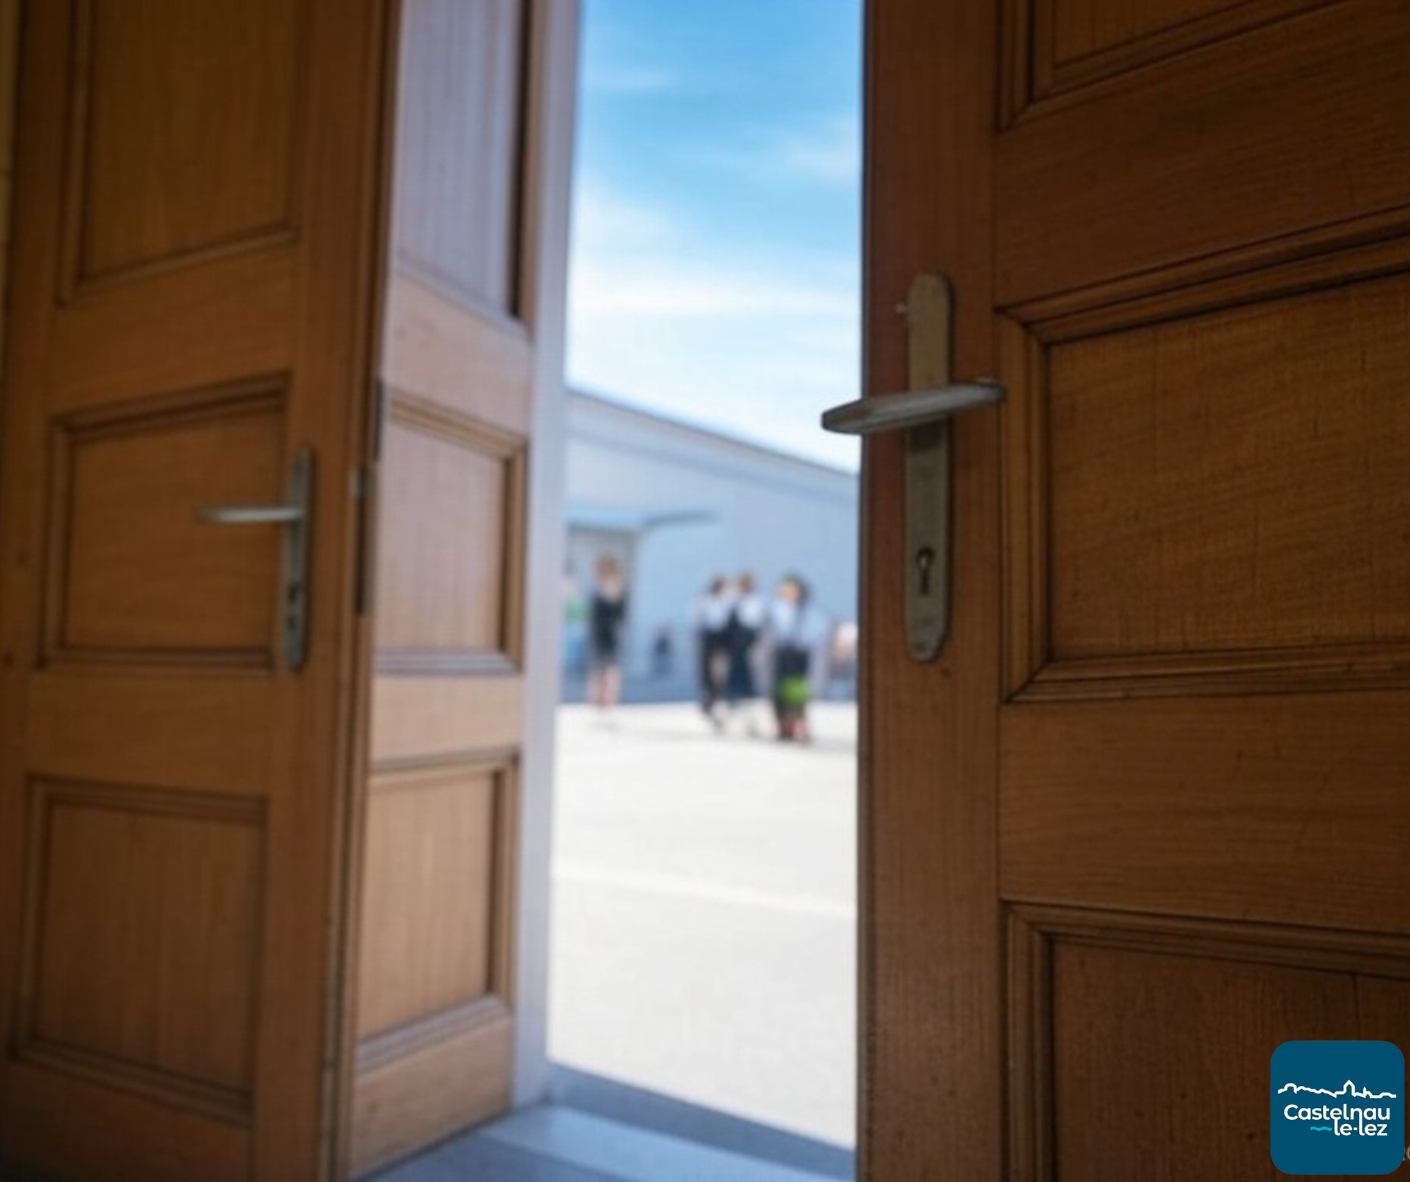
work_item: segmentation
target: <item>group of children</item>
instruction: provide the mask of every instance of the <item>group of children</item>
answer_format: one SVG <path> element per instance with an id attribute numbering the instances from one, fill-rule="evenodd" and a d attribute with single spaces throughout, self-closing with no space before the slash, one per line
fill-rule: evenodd
<path id="1" fill-rule="evenodd" d="M 694 605 L 693 616 L 698 639 L 700 707 L 716 729 L 722 732 L 731 721 L 739 720 L 750 735 L 762 733 L 756 707 L 760 696 L 756 666 L 761 650 L 769 654 L 771 695 L 777 739 L 788 741 L 808 741 L 808 715 L 813 655 L 827 638 L 827 621 L 810 602 L 809 589 L 802 577 L 792 573 L 781 579 L 772 602 L 759 595 L 753 575 L 746 571 L 733 580 L 717 574 Z M 627 609 L 626 583 L 619 562 L 608 554 L 597 560 L 594 587 L 588 611 L 589 699 L 600 708 L 609 709 L 618 702 L 621 685 L 621 640 Z"/>
<path id="2" fill-rule="evenodd" d="M 826 622 L 809 602 L 809 590 L 804 579 L 792 573 L 781 580 L 774 599 L 767 604 L 758 593 L 753 575 L 746 571 L 732 581 L 719 574 L 711 580 L 693 612 L 698 636 L 700 705 L 717 730 L 723 730 L 730 718 L 741 718 L 748 733 L 759 734 L 760 728 L 754 709 L 759 695 L 756 672 L 757 653 L 762 643 L 770 654 L 771 676 L 770 693 L 778 739 L 788 741 L 808 741 L 807 707 L 810 696 L 812 655 L 826 636 Z"/>

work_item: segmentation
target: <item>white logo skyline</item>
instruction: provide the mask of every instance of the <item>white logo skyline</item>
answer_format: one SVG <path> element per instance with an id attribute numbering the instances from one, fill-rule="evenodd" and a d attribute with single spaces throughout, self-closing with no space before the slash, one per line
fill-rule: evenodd
<path id="1" fill-rule="evenodd" d="M 1336 1091 L 1299 1085 L 1290 1082 L 1278 1089 L 1278 1095 L 1291 1090 L 1295 1093 L 1305 1093 L 1318 1094 L 1333 1098 L 1348 1096 L 1358 1099 L 1368 1099 L 1397 1098 L 1396 1094 L 1391 1092 L 1373 1093 L 1366 1089 L 1358 1090 L 1349 1078 L 1341 1089 Z"/>

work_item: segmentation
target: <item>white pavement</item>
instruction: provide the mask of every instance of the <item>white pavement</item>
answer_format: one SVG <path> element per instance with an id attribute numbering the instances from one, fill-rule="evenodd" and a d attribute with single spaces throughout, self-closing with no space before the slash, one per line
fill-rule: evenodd
<path id="1" fill-rule="evenodd" d="M 556 787 L 549 1018 L 550 1057 L 556 1062 L 843 1146 L 854 1144 L 855 1008 L 855 710 L 852 704 L 821 702 L 810 708 L 816 740 L 806 747 L 732 733 L 717 736 L 694 705 L 623 706 L 607 720 L 585 706 L 560 709 Z"/>

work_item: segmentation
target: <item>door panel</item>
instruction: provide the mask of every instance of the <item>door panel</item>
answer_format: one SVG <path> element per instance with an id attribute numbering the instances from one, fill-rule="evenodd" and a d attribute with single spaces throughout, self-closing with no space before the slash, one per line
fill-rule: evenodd
<path id="1" fill-rule="evenodd" d="M 1056 665 L 1076 659 L 1150 656 L 1405 642 L 1410 636 L 1410 557 L 1397 530 L 1410 506 L 1410 492 L 1392 478 L 1410 440 L 1410 408 L 1380 405 L 1380 394 L 1410 362 L 1410 341 L 1386 328 L 1410 317 L 1410 286 L 1403 276 L 1348 286 L 1053 344 L 1046 353 L 1047 387 L 1019 394 L 1045 402 L 1050 530 L 1045 558 L 1050 572 L 1050 643 Z M 1318 366 L 1318 382 L 1269 388 L 1271 375 L 1283 376 L 1311 364 Z M 1148 374 L 1146 398 L 1131 398 L 1132 375 Z M 1316 565 L 1304 561 L 1309 544 L 1327 537 Z M 1119 501 L 1101 490 L 1110 482 L 1125 490 Z"/>
<path id="2" fill-rule="evenodd" d="M 1306 687 L 1405 683 L 1410 653 L 1410 562 L 1402 536 L 1410 492 L 1398 478 L 1399 456 L 1410 438 L 1410 407 L 1384 393 L 1394 386 L 1410 348 L 1397 327 L 1410 311 L 1406 274 L 1385 272 L 1410 262 L 1404 242 L 1328 253 L 1311 264 L 1283 265 L 1183 289 L 1178 293 L 1006 328 L 1005 363 L 1013 381 L 1006 433 L 1010 564 L 1014 611 L 1010 613 L 1010 687 L 1026 697 L 1090 692 L 1095 685 L 1126 696 L 1168 690 L 1206 673 L 1281 686 L 1292 676 Z"/>
<path id="3" fill-rule="evenodd" d="M 569 113 L 545 108 L 544 47 L 568 34 L 568 7 L 503 0 L 411 0 L 403 6 L 396 122 L 398 131 L 380 369 L 384 398 L 379 463 L 369 768 L 359 887 L 361 893 L 350 1158 L 354 1175 L 364 1173 L 509 1107 L 520 1004 L 516 973 L 523 754 L 527 721 L 525 613 L 529 458 L 538 367 L 557 353 L 532 310 L 544 255 L 535 242 L 545 127 Z"/>
<path id="4" fill-rule="evenodd" d="M 1093 0 L 1013 0 L 996 29 L 991 5 L 878 0 L 869 19 L 869 379 L 875 389 L 901 388 L 904 341 L 890 311 L 916 271 L 943 269 L 956 283 L 958 376 L 997 372 L 1010 393 L 1003 411 L 957 424 L 954 637 L 936 666 L 911 666 L 893 620 L 902 570 L 898 442 L 868 445 L 867 893 L 868 1040 L 863 1160 L 868 1177 L 1272 1179 L 1266 1114 L 1267 1058 L 1286 1039 L 1410 1038 L 1410 868 L 1410 740 L 1403 722 L 1410 703 L 1410 485 L 1402 459 L 1410 440 L 1410 399 L 1404 397 L 1410 216 L 1410 112 L 1402 98 L 1410 12 L 1391 2 L 1156 3 L 1134 9 Z M 921 126 L 934 154 L 913 151 Z"/>
<path id="5" fill-rule="evenodd" d="M 1274 9 L 1258 26 L 1189 53 L 1166 47 L 1136 70 L 1024 107 L 995 143 L 996 283 L 1004 305 L 1162 266 L 1176 266 L 1217 251 L 1231 251 L 1389 211 L 1403 209 L 1410 168 L 1404 154 L 1403 62 L 1407 35 L 1395 5 L 1344 1 L 1291 17 Z M 1023 78 L 1022 52 L 1009 53 L 1005 74 Z M 1022 21 L 1023 0 L 1014 0 L 1008 19 Z M 1165 2 L 1142 7 L 1152 13 L 1165 10 Z"/>
<path id="6" fill-rule="evenodd" d="M 53 534 L 49 551 L 46 660 L 80 662 L 111 660 L 246 664 L 270 669 L 276 664 L 274 603 L 268 591 L 279 579 L 279 537 L 273 530 L 219 531 L 196 521 L 192 505 L 278 504 L 284 496 L 284 428 L 286 389 L 279 385 L 184 395 L 145 404 L 124 403 L 118 412 L 66 415 L 56 423 L 52 469 Z"/>
<path id="7" fill-rule="evenodd" d="M 198 1091 L 205 1106 L 239 1112 L 253 1084 L 249 1048 L 253 1045 L 263 817 L 255 801 L 207 795 L 197 804 L 179 794 L 44 781 L 32 784 L 32 807 L 40 834 L 32 848 L 35 899 L 27 928 L 33 939 L 24 950 L 27 991 L 20 1000 L 30 1054 L 130 1074 L 134 1082 L 174 1095 Z M 167 902 L 194 897 L 206 902 L 201 910 Z"/>
<path id="8" fill-rule="evenodd" d="M 1306 1039 L 1389 1038 L 1401 1045 L 1410 1032 L 1404 982 L 1384 979 L 1379 974 L 1397 955 L 1398 942 L 1367 936 L 1332 936 L 1251 925 L 1086 913 L 1071 909 L 1015 907 L 1012 950 L 1015 1009 L 1044 1014 L 1033 1039 L 1014 1042 L 1015 1175 L 1051 1177 L 1054 1167 L 1078 1177 L 1115 1178 L 1110 1158 L 1129 1162 L 1156 1143 L 1173 1147 L 1152 1168 L 1152 1176 L 1221 1178 L 1278 1177 L 1268 1161 L 1267 1100 L 1262 1088 L 1211 1087 L 1209 1046 L 1218 1045 L 1232 1059 L 1258 1060 L 1294 1026 Z M 1207 1135 L 1211 1127 L 1228 1131 L 1216 1139 Z M 1151 1055 L 1161 1071 L 1150 1070 Z"/>
<path id="9" fill-rule="evenodd" d="M 1017 44 L 1031 71 L 1031 97 L 1045 97 L 1216 41 L 1281 16 L 1303 11 L 1333 0 L 1176 0 L 1160 5 L 1135 7 L 1116 0 L 1087 0 L 1081 3 L 1059 0 L 1019 0 L 1010 6 L 1011 19 L 1032 26 L 1032 41 Z"/>
<path id="10" fill-rule="evenodd" d="M 519 609 L 515 583 L 524 528 L 524 440 L 470 418 L 434 408 L 394 392 L 384 441 L 377 626 L 377 641 L 381 664 L 396 663 L 411 668 L 457 660 L 510 669 L 520 640 Z"/>
<path id="11" fill-rule="evenodd" d="M 1013 898 L 1090 903 L 1217 916 L 1250 917 L 1392 932 L 1406 930 L 1407 910 L 1402 852 L 1408 839 L 1401 816 L 1407 755 L 1397 723 L 1406 706 L 1399 694 L 1222 697 L 1212 705 L 1176 698 L 1112 705 L 1038 704 L 1006 711 L 1001 752 L 1004 774 L 1000 805 L 1004 889 Z"/>
<path id="12" fill-rule="evenodd" d="M 146 0 L 136 5 L 104 0 L 80 0 L 76 7 L 70 203 L 65 218 L 72 290 L 130 271 L 168 266 L 195 253 L 246 248 L 254 240 L 292 236 L 299 163 L 301 57 L 300 36 L 309 16 L 307 3 L 261 0 L 234 6 L 199 6 L 175 0 Z M 190 69 L 192 60 L 204 63 L 200 74 Z M 217 126 L 229 134 L 209 134 Z"/>
<path id="13" fill-rule="evenodd" d="M 525 116 L 522 104 L 525 56 L 525 5 L 519 0 L 412 0 L 403 18 L 402 85 L 399 99 L 394 252 L 397 271 L 417 276 L 452 295 L 454 304 L 467 300 L 505 315 L 515 315 L 518 295 L 521 162 Z"/>
<path id="14" fill-rule="evenodd" d="M 0 1089 L 0 1159 L 70 1179 L 316 1178 L 323 1162 L 329 985 L 351 713 L 355 506 L 345 490 L 361 454 L 378 150 L 379 3 L 275 0 L 248 5 L 91 2 L 26 6 L 5 417 L 3 561 L 3 751 L 0 773 L 0 1007 L 8 1025 Z M 282 663 L 278 530 L 271 526 L 216 527 L 195 521 L 200 504 L 281 503 L 292 453 L 305 445 L 317 454 L 308 665 L 295 672 Z"/>

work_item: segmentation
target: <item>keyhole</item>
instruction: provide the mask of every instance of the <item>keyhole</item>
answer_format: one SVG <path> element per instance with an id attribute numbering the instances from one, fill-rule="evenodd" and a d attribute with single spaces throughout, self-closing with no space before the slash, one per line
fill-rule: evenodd
<path id="1" fill-rule="evenodd" d="M 935 552 L 931 546 L 923 546 L 916 553 L 915 560 L 919 575 L 919 594 L 924 597 L 931 595 L 931 571 L 934 564 Z"/>

